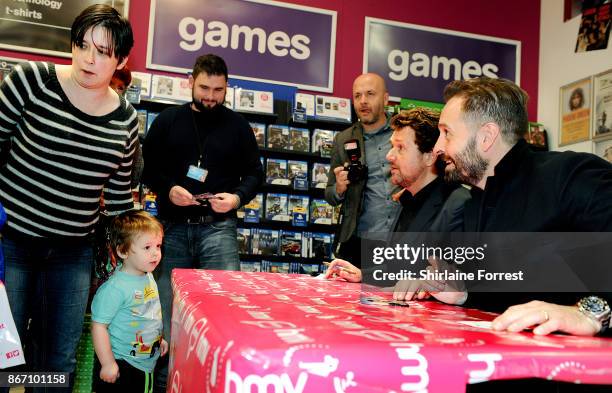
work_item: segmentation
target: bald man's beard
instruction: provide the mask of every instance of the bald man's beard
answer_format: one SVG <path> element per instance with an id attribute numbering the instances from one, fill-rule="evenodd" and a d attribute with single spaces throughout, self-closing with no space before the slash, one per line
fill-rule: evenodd
<path id="1" fill-rule="evenodd" d="M 380 117 L 380 114 L 373 114 L 371 120 L 368 120 L 360 119 L 361 123 L 367 125 L 375 124 L 379 121 Z"/>
<path id="2" fill-rule="evenodd" d="M 454 167 L 449 168 L 448 164 L 445 170 L 445 180 L 448 182 L 459 182 L 474 185 L 478 184 L 484 176 L 489 165 L 489 161 L 483 158 L 478 152 L 476 148 L 476 138 L 474 134 L 468 142 L 464 150 L 460 152 L 453 158 L 449 156 L 445 155 L 441 158 L 446 161 L 451 161 L 454 165 Z"/>

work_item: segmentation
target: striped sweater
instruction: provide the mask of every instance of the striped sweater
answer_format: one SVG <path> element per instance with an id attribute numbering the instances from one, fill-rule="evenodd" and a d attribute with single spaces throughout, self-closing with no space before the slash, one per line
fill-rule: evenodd
<path id="1" fill-rule="evenodd" d="M 121 97 L 119 108 L 104 116 L 92 116 L 84 113 L 71 104 L 60 85 L 56 75 L 54 63 L 27 62 L 16 66 L 0 85 L 0 142 L 10 141 L 10 150 L 1 152 L 8 161 L 0 170 L 0 199 L 8 215 L 7 227 L 9 232 L 30 237 L 66 239 L 81 238 L 91 233 L 98 218 L 101 193 L 104 189 L 105 204 L 111 215 L 133 208 L 130 186 L 132 157 L 137 139 L 138 122 L 135 109 Z"/>

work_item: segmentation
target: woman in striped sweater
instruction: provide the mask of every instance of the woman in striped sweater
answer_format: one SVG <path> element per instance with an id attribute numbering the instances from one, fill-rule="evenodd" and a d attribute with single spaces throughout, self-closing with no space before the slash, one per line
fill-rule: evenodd
<path id="1" fill-rule="evenodd" d="M 40 62 L 28 62 L 17 65 L 0 86 L 0 142 L 5 142 L 2 152 L 3 164 L 0 170 L 0 201 L 6 209 L 8 220 L 2 234 L 2 245 L 6 258 L 6 286 L 13 315 L 24 344 L 29 369 L 36 371 L 74 372 L 75 352 L 81 332 L 88 295 L 93 256 L 91 244 L 92 232 L 98 219 L 101 194 L 104 190 L 105 204 L 111 214 L 131 209 L 130 175 L 134 148 L 137 140 L 137 117 L 134 108 L 108 86 L 115 69 L 122 68 L 134 43 L 130 23 L 109 5 L 94 5 L 86 9 L 74 20 L 71 31 L 72 62 L 69 66 Z"/>

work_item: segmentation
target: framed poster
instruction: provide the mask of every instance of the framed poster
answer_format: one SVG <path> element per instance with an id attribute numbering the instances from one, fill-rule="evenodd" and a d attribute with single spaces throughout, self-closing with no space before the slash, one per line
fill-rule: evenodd
<path id="1" fill-rule="evenodd" d="M 594 76 L 593 88 L 594 92 L 594 102 L 592 134 L 593 139 L 605 139 L 612 138 L 612 69 Z"/>
<path id="2" fill-rule="evenodd" d="M 560 127 L 559 146 L 567 145 L 590 139 L 591 100 L 591 96 L 592 82 L 591 77 L 560 87 Z"/>
<path id="3" fill-rule="evenodd" d="M 593 153 L 611 163 L 612 163 L 612 139 L 607 139 L 609 140 L 597 141 L 594 144 L 594 149 Z"/>
<path id="4" fill-rule="evenodd" d="M 88 6 L 101 3 L 111 5 L 124 16 L 128 17 L 129 0 L 64 0 L 26 1 L 0 0 L 0 9 L 4 13 L 0 19 L 0 48 L 24 52 L 36 53 L 67 58 L 71 57 L 70 34 L 71 26 L 76 16 Z"/>

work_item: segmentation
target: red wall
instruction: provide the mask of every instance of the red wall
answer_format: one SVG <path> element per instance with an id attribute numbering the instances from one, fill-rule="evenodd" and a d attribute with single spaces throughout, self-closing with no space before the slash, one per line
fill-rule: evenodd
<path id="1" fill-rule="evenodd" d="M 521 41 L 521 85 L 529 94 L 531 98 L 529 105 L 530 120 L 537 120 L 540 8 L 540 1 L 532 0 L 493 1 L 489 0 L 289 0 L 285 2 L 334 10 L 338 11 L 337 24 L 334 87 L 334 96 L 350 97 L 353 79 L 362 72 L 364 25 L 366 15 L 374 17 L 471 33 L 493 36 Z M 136 44 L 130 56 L 130 67 L 136 71 L 146 71 L 146 53 L 150 0 L 131 0 L 129 17 L 134 30 Z M 0 55 L 33 59 L 51 60 L 65 63 L 69 60 L 15 52 L 0 51 Z"/>

